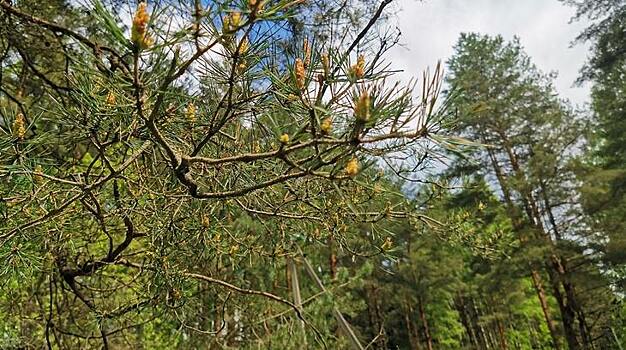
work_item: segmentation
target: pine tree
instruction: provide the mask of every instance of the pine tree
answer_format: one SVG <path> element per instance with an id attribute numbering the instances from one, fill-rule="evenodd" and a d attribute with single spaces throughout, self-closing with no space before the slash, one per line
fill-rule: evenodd
<path id="1" fill-rule="evenodd" d="M 566 104 L 557 98 L 549 76 L 543 75 L 532 64 L 517 40 L 506 44 L 501 37 L 490 37 L 464 33 L 458 43 L 455 55 L 448 63 L 450 71 L 448 82 L 457 94 L 453 104 L 461 116 L 458 128 L 459 135 L 486 146 L 476 154 L 487 178 L 501 193 L 519 240 L 524 246 L 537 246 L 539 255 L 528 256 L 527 263 L 556 346 L 559 340 L 547 302 L 540 271 L 544 270 L 548 277 L 549 287 L 558 304 L 565 336 L 569 347 L 573 349 L 590 346 L 592 338 L 585 309 L 581 302 L 582 286 L 576 286 L 572 268 L 586 258 L 576 240 L 586 237 L 588 233 L 578 228 L 580 209 L 575 197 L 576 177 L 570 166 L 577 149 L 584 140 L 584 124 Z"/>
<path id="2" fill-rule="evenodd" d="M 141 3 L 114 8 L 97 0 L 82 4 L 16 2 L 0 1 L 5 54 L 3 62 L 3 113 L 0 119 L 0 248 L 2 285 L 0 319 L 7 341 L 24 347 L 95 348 L 167 348 L 230 347 L 235 348 L 325 346 L 335 347 L 358 346 L 359 338 L 349 335 L 349 313 L 361 307 L 349 296 L 329 297 L 311 276 L 303 278 L 302 251 L 323 247 L 331 236 L 336 243 L 357 239 L 365 225 L 371 232 L 389 221 L 416 215 L 402 205 L 378 203 L 377 165 L 401 154 L 423 155 L 423 140 L 440 126 L 446 111 L 421 112 L 435 101 L 439 75 L 429 85 L 426 101 L 413 99 L 413 89 L 386 85 L 388 73 L 378 56 L 366 55 L 368 46 L 387 50 L 386 42 L 373 43 L 370 24 L 349 40 L 307 41 L 290 53 L 279 47 L 286 33 L 280 28 L 301 9 L 298 1 L 204 3 L 199 1 Z M 374 238 L 358 242 L 377 252 L 389 235 L 384 230 Z M 367 23 L 377 23 L 389 2 L 382 2 Z M 419 165 L 425 158 L 417 157 L 405 166 Z M 119 21 L 126 16 L 133 20 L 125 26 Z"/>

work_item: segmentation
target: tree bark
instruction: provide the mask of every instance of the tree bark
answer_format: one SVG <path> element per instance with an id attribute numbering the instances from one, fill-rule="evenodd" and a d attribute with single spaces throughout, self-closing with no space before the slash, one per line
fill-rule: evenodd
<path id="1" fill-rule="evenodd" d="M 547 326 L 551 336 L 554 348 L 556 349 L 560 349 L 560 344 L 557 330 L 551 316 L 544 287 L 541 281 L 541 278 L 537 270 L 532 269 L 531 274 L 531 278 L 536 291 L 545 320 Z"/>
<path id="2" fill-rule="evenodd" d="M 496 321 L 497 323 L 498 335 L 499 333 L 500 346 L 502 350 L 508 350 L 508 342 L 507 344 L 506 334 L 502 320 L 501 321 L 499 317 Z"/>
<path id="3" fill-rule="evenodd" d="M 432 350 L 433 348 L 433 344 L 432 337 L 430 331 L 429 326 L 424 309 L 423 304 L 421 297 L 418 300 L 418 305 L 420 317 L 423 327 L 424 335 L 426 342 L 427 348 L 428 350 Z"/>
<path id="4" fill-rule="evenodd" d="M 410 345 L 412 350 L 413 349 L 417 350 L 421 349 L 419 341 L 419 337 L 417 331 L 417 325 L 413 321 L 411 316 L 413 311 L 410 303 L 407 299 L 405 302 L 404 313 L 405 322 Z"/>
<path id="5" fill-rule="evenodd" d="M 472 327 L 470 323 L 470 318 L 468 314 L 467 306 L 464 301 L 464 297 L 462 295 L 458 295 L 455 301 L 456 308 L 459 313 L 461 321 L 466 331 L 469 344 L 470 348 L 477 348 L 478 344 Z"/>

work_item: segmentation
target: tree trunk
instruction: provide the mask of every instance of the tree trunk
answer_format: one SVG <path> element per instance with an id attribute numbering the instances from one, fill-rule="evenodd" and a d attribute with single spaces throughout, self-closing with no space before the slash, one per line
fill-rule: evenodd
<path id="1" fill-rule="evenodd" d="M 561 315 L 565 338 L 568 344 L 568 348 L 571 350 L 576 350 L 580 349 L 580 345 L 578 341 L 575 329 L 575 313 L 572 307 L 567 302 L 563 296 L 560 288 L 561 286 L 557 273 L 553 267 L 548 266 L 548 271 L 551 285 L 552 285 L 553 294 L 558 303 Z"/>
<path id="2" fill-rule="evenodd" d="M 593 348 L 593 343 L 589 336 L 588 327 L 584 311 L 581 306 L 577 301 L 577 297 L 573 285 L 570 280 L 570 274 L 568 270 L 565 257 L 557 257 L 553 257 L 559 261 L 559 272 L 563 277 L 562 283 L 568 300 L 575 310 L 579 326 L 579 329 L 583 343 L 585 348 Z M 547 193 L 547 187 L 544 181 L 540 181 L 542 200 L 543 198 L 545 209 L 548 216 L 550 224 L 554 233 L 555 238 L 557 242 L 561 241 L 562 237 L 553 212 L 552 209 L 551 202 Z"/>
<path id="3" fill-rule="evenodd" d="M 514 230 L 520 233 L 523 223 L 512 200 L 511 191 L 502 170 L 502 168 L 498 162 L 493 150 L 489 149 L 487 151 L 494 171 L 503 194 L 508 214 L 512 221 Z M 559 344 L 558 333 L 554 324 L 553 319 L 550 314 L 545 291 L 541 282 L 539 273 L 531 267 L 531 278 L 541 306 L 545 321 L 550 333 L 555 349 L 559 349 Z M 507 148 L 507 152 L 515 170 L 516 160 L 511 150 Z M 523 235 L 518 234 L 518 239 L 522 245 L 528 240 Z M 484 133 L 481 132 L 481 138 L 483 143 L 487 143 Z M 527 210 L 529 208 L 525 206 Z"/>
<path id="4" fill-rule="evenodd" d="M 500 342 L 500 349 L 505 350 L 509 349 L 508 348 L 507 340 L 506 338 L 506 334 L 503 323 L 499 318 L 496 319 L 498 333 Z"/>
<path id="5" fill-rule="evenodd" d="M 560 348 L 560 344 L 558 334 L 552 318 L 550 312 L 544 287 L 543 287 L 539 273 L 534 269 L 532 269 L 531 274 L 531 278 L 539 300 L 541 306 L 545 321 L 551 336 L 554 348 L 558 350 Z"/>
<path id="6" fill-rule="evenodd" d="M 420 317 L 423 326 L 424 336 L 428 350 L 432 350 L 433 348 L 432 336 L 431 335 L 428 323 L 424 309 L 422 300 L 420 297 L 418 300 L 418 305 Z"/>
<path id="7" fill-rule="evenodd" d="M 478 308 L 476 305 L 475 299 L 470 297 L 468 305 L 469 309 L 471 323 L 473 327 L 479 349 L 488 349 L 487 341 L 484 329 L 479 321 L 480 316 Z"/>
<path id="8" fill-rule="evenodd" d="M 560 309 L 564 332 L 570 350 L 575 350 L 580 349 L 580 344 L 577 337 L 575 323 L 575 319 L 577 312 L 577 305 L 575 296 L 573 292 L 573 286 L 568 282 L 569 277 L 555 249 L 554 243 L 542 223 L 542 216 L 540 212 L 537 200 L 535 199 L 531 190 L 523 185 L 519 193 L 526 212 L 529 223 L 536 229 L 537 234 L 536 238 L 544 241 L 546 246 L 551 252 L 551 256 L 546 258 L 547 262 L 546 266 L 552 287 L 554 296 L 557 300 Z M 516 155 L 513 150 L 507 137 L 503 132 L 499 132 L 499 135 L 502 139 L 504 148 L 508 156 L 515 177 L 519 180 L 525 179 L 525 176 L 521 168 Z M 561 291 L 561 285 L 565 291 L 565 297 Z M 556 222 L 554 221 L 555 228 L 556 230 Z"/>
<path id="9" fill-rule="evenodd" d="M 419 342 L 419 338 L 417 332 L 417 327 L 413 321 L 411 316 L 412 314 L 412 309 L 408 300 L 405 301 L 404 314 L 405 322 L 407 330 L 407 334 L 408 336 L 411 349 L 417 350 L 421 349 Z"/>
<path id="10" fill-rule="evenodd" d="M 366 290 L 367 299 L 366 301 L 368 310 L 369 320 L 371 329 L 375 332 L 375 335 L 377 335 L 381 329 L 382 326 L 380 309 L 379 305 L 377 292 L 376 287 L 372 286 L 370 287 L 366 287 L 365 292 Z M 375 348 L 384 349 L 386 348 L 386 346 L 384 337 L 380 337 L 373 344 Z"/>
<path id="11" fill-rule="evenodd" d="M 462 295 L 458 295 L 455 301 L 456 308 L 459 313 L 461 321 L 466 331 L 469 344 L 470 348 L 475 348 L 478 346 L 474 332 L 472 327 L 470 323 L 470 316 L 469 318 L 467 307 L 464 301 L 464 297 Z"/>

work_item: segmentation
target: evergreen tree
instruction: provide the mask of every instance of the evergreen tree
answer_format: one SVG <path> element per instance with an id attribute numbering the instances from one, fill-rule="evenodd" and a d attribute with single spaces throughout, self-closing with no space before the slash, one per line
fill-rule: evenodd
<path id="1" fill-rule="evenodd" d="M 584 141 L 583 135 L 584 125 L 572 109 L 556 97 L 551 81 L 552 77 L 540 73 L 532 64 L 517 40 L 506 44 L 501 37 L 491 37 L 474 34 L 463 34 L 455 48 L 456 53 L 448 63 L 450 71 L 448 81 L 457 94 L 452 106 L 458 109 L 461 117 L 458 128 L 459 135 L 485 145 L 476 155 L 487 178 L 501 193 L 519 240 L 525 246 L 538 248 L 527 259 L 530 275 L 537 290 L 555 346 L 560 342 L 543 289 L 541 269 L 547 274 L 551 292 L 558 304 L 564 333 L 569 347 L 573 349 L 591 346 L 592 332 L 581 296 L 583 288 L 575 284 L 574 269 L 587 259 L 584 252 L 588 232 L 579 228 L 580 206 L 575 196 L 576 180 L 571 163 L 578 148 Z M 581 264 L 593 269 L 589 260 Z"/>
<path id="2" fill-rule="evenodd" d="M 329 297 L 314 268 L 309 268 L 308 284 L 302 285 L 302 251 L 325 246 L 328 237 L 343 243 L 358 237 L 362 226 L 377 234 L 357 243 L 376 252 L 390 234 L 378 227 L 395 220 L 416 215 L 401 203 L 388 206 L 377 188 L 376 165 L 400 154 L 423 155 L 423 141 L 437 130 L 446 114 L 439 111 L 423 112 L 435 100 L 439 77 L 430 82 L 426 101 L 412 99 L 412 89 L 386 85 L 385 78 L 390 74 L 375 56 L 365 56 L 373 26 L 364 26 L 359 36 L 315 42 L 307 40 L 287 57 L 277 45 L 286 37 L 281 25 L 298 14 L 299 2 L 288 1 L 207 3 L 197 1 L 140 3 L 129 13 L 133 22 L 126 27 L 120 23 L 124 10 L 115 12 L 98 0 L 83 4 L 56 2 L 31 7 L 29 2 L 0 2 L 5 50 L 2 72 L 5 79 L 0 141 L 0 231 L 2 340 L 17 347 L 102 348 L 292 347 L 359 347 L 361 342 L 346 319 L 360 304 L 340 309 L 354 301 L 350 296 Z M 389 2 L 382 2 L 367 23 L 376 23 Z M 414 166 L 425 159 L 419 157 L 404 166 Z M 305 299 L 320 292 L 325 297 Z"/>

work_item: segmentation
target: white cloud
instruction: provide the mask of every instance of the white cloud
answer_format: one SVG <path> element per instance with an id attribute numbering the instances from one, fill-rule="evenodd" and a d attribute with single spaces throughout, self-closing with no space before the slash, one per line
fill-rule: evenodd
<path id="1" fill-rule="evenodd" d="M 565 6 L 556 0 L 427 0 L 422 2 L 414 0 L 400 0 L 397 22 L 402 34 L 403 47 L 398 46 L 392 50 L 389 57 L 395 68 L 405 70 L 401 75 L 402 80 L 408 81 L 412 77 L 420 76 L 425 68 L 434 66 L 439 59 L 445 62 L 453 52 L 453 46 L 462 32 L 476 32 L 493 35 L 500 34 L 506 39 L 511 39 L 517 35 L 525 49 L 539 69 L 545 72 L 557 71 L 559 75 L 555 85 L 561 97 L 567 98 L 577 105 L 589 102 L 589 86 L 578 87 L 573 85 L 587 57 L 587 47 L 582 45 L 571 47 L 571 43 L 580 31 L 585 27 L 586 23 L 568 23 L 574 13 L 573 9 Z"/>

